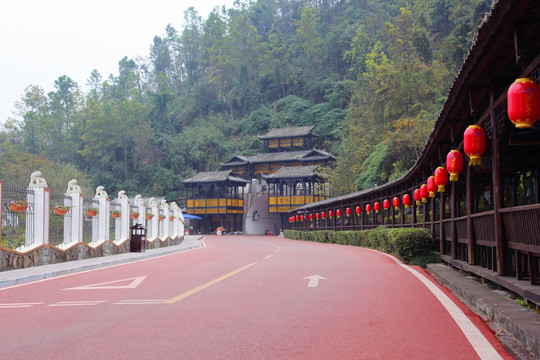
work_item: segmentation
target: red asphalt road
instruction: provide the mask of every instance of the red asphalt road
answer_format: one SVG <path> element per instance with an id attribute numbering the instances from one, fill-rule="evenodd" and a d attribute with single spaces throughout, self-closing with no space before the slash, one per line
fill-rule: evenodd
<path id="1" fill-rule="evenodd" d="M 156 258 L 46 280 L 0 290 L 0 359 L 137 359 L 142 358 L 185 359 L 479 359 L 478 354 L 450 314 L 428 288 L 409 270 L 386 255 L 362 248 L 294 241 L 278 237 L 214 236 L 205 238 L 206 247 Z M 457 304 L 491 345 L 489 351 L 497 351 L 503 359 L 512 359 L 482 320 L 462 305 Z M 308 287 L 307 276 L 323 276 L 317 287 Z M 432 284 L 433 280 L 419 268 L 415 269 Z M 454 301 L 459 303 L 447 290 L 435 285 Z M 86 289 L 68 289 L 86 286 Z"/>

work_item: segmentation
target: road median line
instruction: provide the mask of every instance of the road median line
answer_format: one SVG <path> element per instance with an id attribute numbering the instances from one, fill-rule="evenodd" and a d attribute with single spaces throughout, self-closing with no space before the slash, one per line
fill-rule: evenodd
<path id="1" fill-rule="evenodd" d="M 201 291 L 205 289 L 237 274 L 257 264 L 254 262 L 242 267 L 222 276 L 215 279 L 195 288 L 163 302 L 166 304 L 172 304 L 188 297 Z"/>

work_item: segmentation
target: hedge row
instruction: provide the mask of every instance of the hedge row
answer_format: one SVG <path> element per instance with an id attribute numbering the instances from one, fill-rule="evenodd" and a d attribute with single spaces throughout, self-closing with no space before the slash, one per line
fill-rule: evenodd
<path id="1" fill-rule="evenodd" d="M 286 230 L 284 232 L 285 237 L 290 239 L 317 242 L 357 246 L 375 249 L 397 256 L 404 262 L 408 264 L 420 265 L 425 267 L 427 263 L 439 261 L 439 256 L 433 253 L 431 249 L 433 241 L 432 237 L 428 230 L 424 228 L 389 228 L 382 226 L 372 230 L 352 231 L 332 231 L 328 230 L 310 231 Z"/>

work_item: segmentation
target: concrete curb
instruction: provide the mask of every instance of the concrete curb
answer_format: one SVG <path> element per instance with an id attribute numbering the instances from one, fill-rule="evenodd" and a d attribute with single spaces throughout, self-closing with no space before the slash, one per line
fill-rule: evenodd
<path id="1" fill-rule="evenodd" d="M 465 275 L 443 264 L 429 264 L 426 269 L 434 275 L 439 282 L 448 288 L 464 301 L 469 308 L 485 319 L 486 322 L 492 321 L 539 357 L 540 354 L 540 316 L 534 312 L 528 310 L 508 297 L 510 292 L 503 290 L 494 290 L 484 286 L 473 277 Z"/>
<path id="2" fill-rule="evenodd" d="M 154 249 L 150 249 L 140 253 L 128 253 L 101 257 L 40 266 L 30 268 L 0 272 L 0 289 L 7 287 L 69 274 L 87 271 L 105 267 L 117 265 L 171 254 L 195 249 L 200 247 L 199 237 L 195 237 L 188 241 L 183 241 L 178 245 L 167 247 Z"/>

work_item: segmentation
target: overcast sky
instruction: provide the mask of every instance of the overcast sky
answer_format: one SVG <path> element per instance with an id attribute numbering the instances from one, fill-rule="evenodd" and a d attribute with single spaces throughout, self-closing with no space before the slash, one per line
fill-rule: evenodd
<path id="1" fill-rule="evenodd" d="M 105 80 L 111 74 L 118 75 L 118 62 L 125 56 L 132 58 L 147 56 L 155 35 L 164 35 L 166 27 L 169 23 L 178 30 L 182 27 L 184 10 L 192 6 L 196 9 L 204 20 L 215 6 L 231 7 L 234 0 L 43 0 L 0 0 L 0 122 L 4 122 L 8 117 L 13 117 L 14 102 L 20 100 L 27 85 L 38 85 L 48 92 L 54 89 L 54 81 L 63 75 L 67 75 L 84 88 L 92 70 L 97 69 Z"/>

